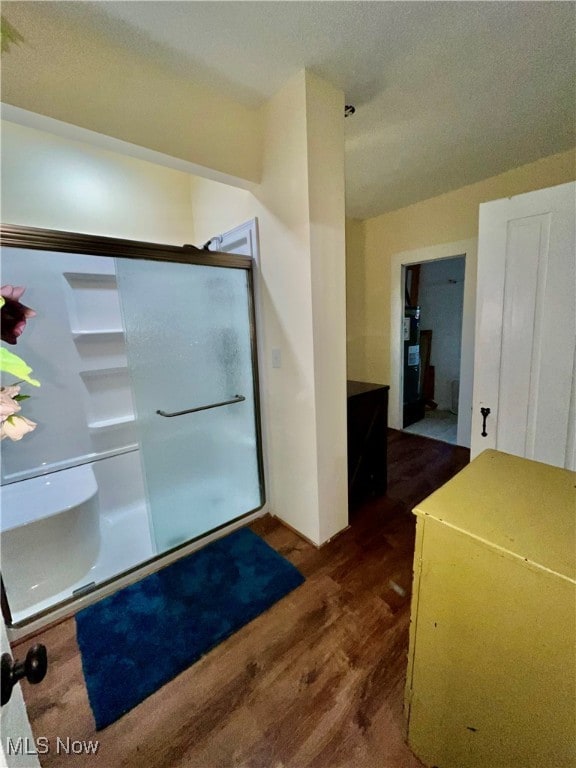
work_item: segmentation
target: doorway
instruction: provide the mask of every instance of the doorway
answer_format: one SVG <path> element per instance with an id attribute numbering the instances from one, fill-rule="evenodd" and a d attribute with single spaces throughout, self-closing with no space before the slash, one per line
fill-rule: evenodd
<path id="1" fill-rule="evenodd" d="M 471 239 L 397 253 L 391 258 L 390 384 L 389 427 L 400 430 L 404 429 L 404 338 L 406 295 L 406 268 L 415 265 L 450 260 L 460 256 L 464 261 L 464 278 L 463 287 L 459 377 L 451 380 L 459 382 L 454 386 L 457 391 L 457 427 L 455 444 L 469 448 L 471 429 L 473 369 L 474 363 L 474 341 L 477 247 L 477 239 Z"/>
<path id="2" fill-rule="evenodd" d="M 404 267 L 405 280 L 404 358 L 403 362 L 404 380 L 403 427 L 405 431 L 455 444 L 457 440 L 458 406 L 465 267 L 465 256 L 459 256 Z"/>

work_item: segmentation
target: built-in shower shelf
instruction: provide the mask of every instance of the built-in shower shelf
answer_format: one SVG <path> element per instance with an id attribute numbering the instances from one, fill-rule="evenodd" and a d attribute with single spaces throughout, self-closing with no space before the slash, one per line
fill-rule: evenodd
<path id="1" fill-rule="evenodd" d="M 80 330 L 73 330 L 72 332 L 74 340 L 99 337 L 101 336 L 106 337 L 114 336 L 123 337 L 125 331 L 121 328 L 108 328 L 106 329 Z"/>
<path id="2" fill-rule="evenodd" d="M 128 415 L 117 417 L 88 422 L 88 426 L 91 430 L 106 429 L 116 426 L 130 423 L 135 421 L 134 415 Z"/>
<path id="3" fill-rule="evenodd" d="M 84 370 L 109 369 L 128 366 L 124 331 L 120 329 L 99 329 L 97 330 L 86 330 L 76 331 L 73 337 L 75 346 L 81 361 L 81 365 Z"/>
<path id="4" fill-rule="evenodd" d="M 80 273 L 64 272 L 63 275 L 70 289 L 67 293 L 67 301 L 71 328 L 74 335 L 90 332 L 100 333 L 115 332 L 122 330 L 123 324 L 116 279 L 116 275 L 112 273 Z M 107 327 L 102 328 L 103 317 Z"/>
<path id="5" fill-rule="evenodd" d="M 86 404 L 87 423 L 90 429 L 115 426 L 119 424 L 126 424 L 134 419 L 134 411 L 129 373 L 127 366 L 120 366 L 109 368 L 105 368 L 80 371 L 80 375 L 85 385 L 88 397 Z"/>

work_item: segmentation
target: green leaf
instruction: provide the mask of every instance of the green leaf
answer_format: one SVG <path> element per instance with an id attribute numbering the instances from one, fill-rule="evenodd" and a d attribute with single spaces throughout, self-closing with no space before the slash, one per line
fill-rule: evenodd
<path id="1" fill-rule="evenodd" d="M 21 358 L 2 347 L 0 350 L 0 371 L 4 371 L 34 386 L 40 386 L 40 382 L 37 380 L 30 377 L 32 370 Z"/>
<path id="2" fill-rule="evenodd" d="M 3 16 L 0 19 L 0 39 L 1 43 L 0 46 L 3 53 L 8 52 L 13 44 L 18 45 L 24 41 L 23 37 L 17 29 Z"/>
<path id="3" fill-rule="evenodd" d="M 31 395 L 19 394 L 17 395 L 15 395 L 12 399 L 19 402 L 25 400 L 30 399 Z"/>

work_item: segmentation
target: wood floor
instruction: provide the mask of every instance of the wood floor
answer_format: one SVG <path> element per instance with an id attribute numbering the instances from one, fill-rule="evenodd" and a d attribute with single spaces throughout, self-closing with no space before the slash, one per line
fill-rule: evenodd
<path id="1" fill-rule="evenodd" d="M 50 663 L 47 679 L 39 686 L 22 685 L 35 737 L 49 737 L 52 751 L 41 757 L 42 766 L 160 768 L 180 766 L 188 768 L 413 768 L 421 765 L 403 742 L 402 701 L 406 667 L 414 534 L 414 521 L 409 509 L 468 463 L 468 450 L 391 430 L 389 444 L 389 495 L 367 503 L 353 512 L 349 529 L 319 551 L 270 516 L 258 521 L 251 527 L 302 571 L 307 580 L 304 584 L 111 726 L 96 734 L 87 698 L 72 618 L 37 636 L 48 648 Z M 56 738 L 100 741 L 97 755 L 57 755 Z M 30 641 L 23 643 L 19 656 L 24 653 Z"/>

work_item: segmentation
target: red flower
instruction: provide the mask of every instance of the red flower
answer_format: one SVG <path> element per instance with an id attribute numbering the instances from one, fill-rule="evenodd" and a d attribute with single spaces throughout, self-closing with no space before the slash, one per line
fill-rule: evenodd
<path id="1" fill-rule="evenodd" d="M 35 316 L 36 312 L 19 301 L 26 288 L 19 286 L 5 285 L 0 288 L 0 294 L 4 300 L 4 304 L 0 309 L 1 335 L 1 339 L 10 344 L 15 345 L 19 336 L 21 335 L 25 327 L 27 319 Z"/>

